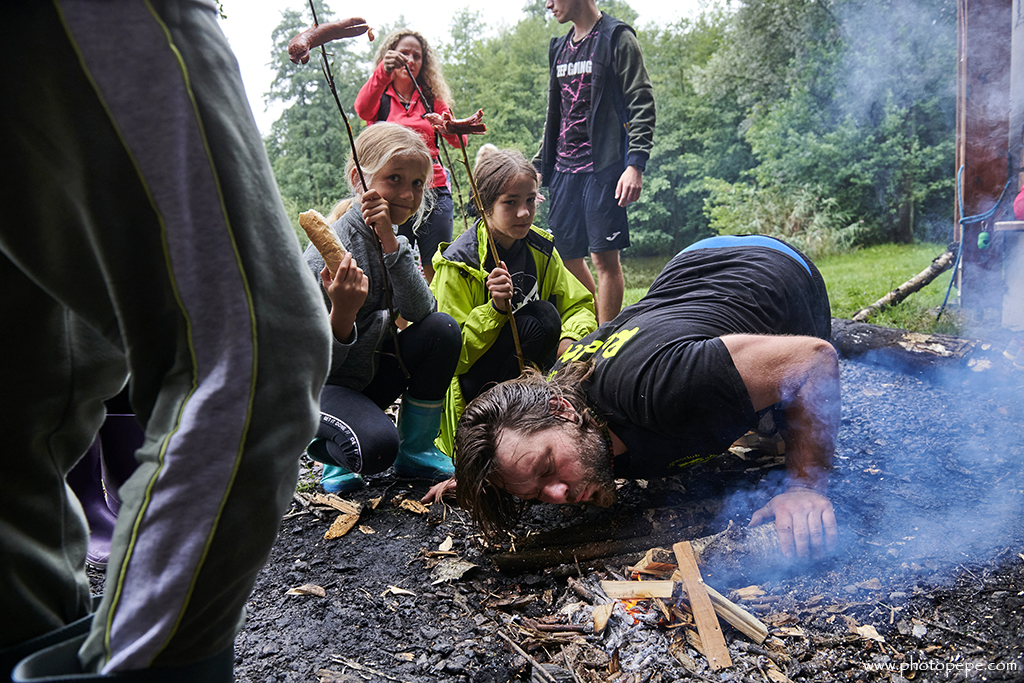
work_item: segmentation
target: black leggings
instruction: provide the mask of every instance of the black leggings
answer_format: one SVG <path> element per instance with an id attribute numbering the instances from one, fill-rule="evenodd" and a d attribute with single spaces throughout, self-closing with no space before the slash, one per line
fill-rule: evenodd
<path id="1" fill-rule="evenodd" d="M 514 313 L 515 322 L 525 360 L 543 369 L 553 365 L 561 335 L 561 318 L 555 306 L 547 300 L 538 300 L 525 305 Z M 505 324 L 495 342 L 471 367 L 468 371 L 460 376 L 460 385 L 465 402 L 470 401 L 491 385 L 517 377 L 520 372 L 510 325 Z"/>
<path id="2" fill-rule="evenodd" d="M 397 333 L 402 360 L 411 375 L 407 380 L 395 357 L 393 339 L 388 335 L 381 350 L 378 369 L 372 381 L 362 392 L 332 384 L 324 385 L 320 399 L 321 418 L 316 440 L 307 451 L 311 457 L 322 462 L 340 465 L 353 472 L 371 474 L 383 472 L 395 461 L 399 446 L 399 438 L 394 422 L 383 412 L 404 392 L 421 401 L 441 401 L 445 395 L 456 367 L 461 350 L 461 334 L 457 324 L 450 315 L 437 312 Z"/>

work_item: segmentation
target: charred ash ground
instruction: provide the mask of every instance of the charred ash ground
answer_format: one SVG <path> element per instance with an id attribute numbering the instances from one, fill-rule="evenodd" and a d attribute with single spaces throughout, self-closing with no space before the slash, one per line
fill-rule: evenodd
<path id="1" fill-rule="evenodd" d="M 683 606 L 642 600 L 628 613 L 619 605 L 601 635 L 592 633 L 593 607 L 572 585 L 598 589 L 600 579 L 632 579 L 627 569 L 642 553 L 508 574 L 496 570 L 493 557 L 513 546 L 485 547 L 463 510 L 446 506 L 419 511 L 414 504 L 427 487 L 400 481 L 388 474 L 370 478 L 367 489 L 348 498 L 364 506 L 357 525 L 341 538 L 324 539 L 338 511 L 297 502 L 282 523 L 279 539 L 248 603 L 248 620 L 236 643 L 236 678 L 243 682 L 488 681 L 645 682 L 687 680 L 734 681 L 1024 681 L 1024 370 L 989 387 L 961 374 L 920 377 L 861 362 L 841 361 L 844 411 L 830 493 L 841 522 L 841 545 L 832 558 L 772 574 L 754 565 L 743 575 L 718 575 L 713 567 L 702 568 L 706 582 L 768 625 L 770 637 L 759 645 L 728 625 L 722 625 L 733 666 L 713 672 L 699 647 Z M 638 522 L 663 535 L 684 540 L 745 524 L 782 478 L 781 458 L 775 453 L 730 453 L 674 478 L 622 484 L 619 503 L 607 510 L 572 506 L 531 505 L 517 544 L 558 529 L 612 529 Z M 316 491 L 307 461 L 299 490 Z M 302 596 L 287 593 L 301 586 L 320 587 L 322 596 L 304 588 Z"/>

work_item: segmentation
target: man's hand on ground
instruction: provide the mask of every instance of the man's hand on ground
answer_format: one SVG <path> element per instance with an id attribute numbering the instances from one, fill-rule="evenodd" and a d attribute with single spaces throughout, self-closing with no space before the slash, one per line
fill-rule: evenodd
<path id="1" fill-rule="evenodd" d="M 827 497 L 809 489 L 801 488 L 792 488 L 787 491 L 772 498 L 767 505 L 755 512 L 751 519 L 750 526 L 755 526 L 774 518 L 782 551 L 786 557 L 821 557 L 824 553 L 836 549 L 838 526 L 832 505 Z"/>

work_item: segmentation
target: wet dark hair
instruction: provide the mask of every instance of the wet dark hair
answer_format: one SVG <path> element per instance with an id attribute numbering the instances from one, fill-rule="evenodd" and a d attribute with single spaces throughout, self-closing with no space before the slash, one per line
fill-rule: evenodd
<path id="1" fill-rule="evenodd" d="M 470 511 L 474 521 L 486 537 L 493 540 L 514 527 L 521 517 L 525 503 L 499 486 L 495 480 L 501 478 L 494 459 L 496 447 L 505 430 L 513 430 L 527 436 L 552 427 L 576 429 L 580 431 L 603 428 L 605 422 L 589 409 L 582 385 L 592 371 L 592 364 L 575 362 L 561 368 L 549 380 L 537 369 L 529 368 L 518 378 L 498 384 L 471 401 L 460 418 L 455 435 L 455 477 L 458 483 L 456 493 L 459 506 Z M 562 397 L 573 406 L 577 416 L 575 424 L 556 412 Z"/>

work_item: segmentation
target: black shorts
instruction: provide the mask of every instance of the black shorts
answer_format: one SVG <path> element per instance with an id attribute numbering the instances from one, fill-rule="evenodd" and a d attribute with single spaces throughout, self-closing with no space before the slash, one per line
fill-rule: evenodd
<path id="1" fill-rule="evenodd" d="M 428 265 L 432 263 L 433 256 L 442 242 L 451 242 L 453 233 L 453 203 L 450 191 L 445 187 L 434 188 L 435 202 L 431 211 L 424 215 L 423 220 L 414 232 L 413 227 L 415 216 L 398 227 L 398 234 L 406 237 L 412 245 L 418 249 L 421 265 Z"/>
<path id="2" fill-rule="evenodd" d="M 612 168 L 598 173 L 572 173 L 554 172 L 549 184 L 550 196 L 550 206 L 548 222 L 554 236 L 556 249 L 564 260 L 583 258 L 590 253 L 622 250 L 630 245 L 626 207 L 620 207 L 614 195 L 622 171 Z"/>

